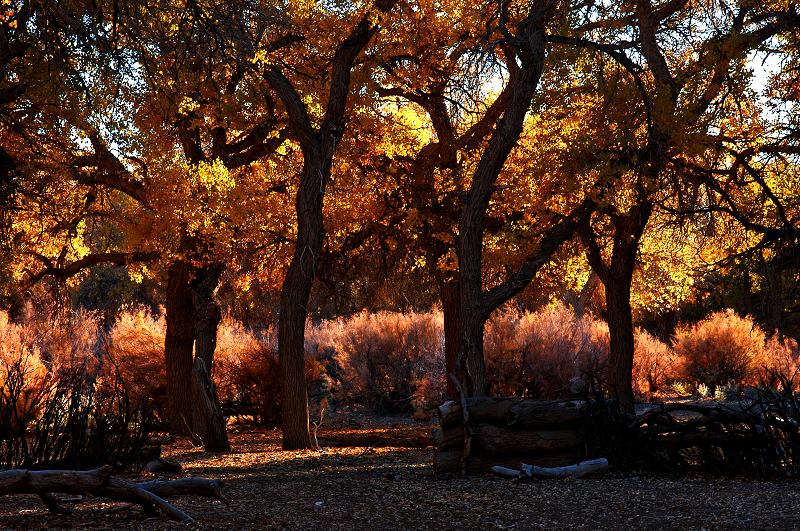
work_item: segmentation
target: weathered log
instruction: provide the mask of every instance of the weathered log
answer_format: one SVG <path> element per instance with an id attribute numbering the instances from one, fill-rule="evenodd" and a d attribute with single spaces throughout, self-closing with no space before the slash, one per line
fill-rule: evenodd
<path id="1" fill-rule="evenodd" d="M 526 453 L 543 452 L 579 447 L 585 443 L 585 435 L 579 429 L 521 430 L 514 430 L 490 424 L 478 424 L 472 427 L 473 448 L 477 451 L 489 455 L 516 454 Z M 463 443 L 463 431 L 458 427 L 444 429 L 434 428 L 434 443 L 437 449 L 446 450 L 460 447 Z"/>
<path id="2" fill-rule="evenodd" d="M 512 398 L 471 397 L 466 399 L 470 421 L 476 423 L 482 423 L 505 424 L 509 409 L 513 405 L 519 403 L 522 399 Z M 442 427 L 449 427 L 463 424 L 462 408 L 459 402 L 453 401 L 448 401 L 437 408 L 437 412 Z"/>
<path id="3" fill-rule="evenodd" d="M 58 470 L 33 471 L 17 469 L 0 472 L 0 495 L 23 494 L 36 494 L 41 498 L 51 512 L 63 512 L 51 493 L 88 494 L 125 502 L 131 502 L 141 505 L 148 515 L 156 514 L 156 508 L 170 518 L 184 522 L 193 520 L 190 516 L 165 501 L 161 496 L 174 496 L 192 494 L 214 497 L 226 501 L 221 494 L 221 481 L 198 478 L 185 478 L 174 480 L 159 480 L 137 483 L 112 475 L 112 467 L 105 466 L 97 469 L 85 471 Z"/>
<path id="4" fill-rule="evenodd" d="M 589 404 L 584 401 L 576 400 L 554 401 L 525 400 L 510 406 L 506 420 L 506 425 L 525 429 L 555 426 L 580 422 L 585 416 Z"/>
<path id="5" fill-rule="evenodd" d="M 516 454 L 500 456 L 491 456 L 475 453 L 471 454 L 466 461 L 466 473 L 471 474 L 484 474 L 492 471 L 492 466 L 499 465 L 515 467 L 518 472 L 523 463 L 534 463 L 540 466 L 559 466 L 574 463 L 585 457 L 580 450 L 576 450 L 534 454 Z M 434 474 L 459 473 L 460 460 L 462 452 L 458 450 L 451 450 L 447 451 L 437 451 L 434 455 Z"/>
<path id="6" fill-rule="evenodd" d="M 586 401 L 574 400 L 527 400 L 511 398 L 471 397 L 467 399 L 470 420 L 475 423 L 484 423 L 525 428 L 551 427 L 580 421 L 584 416 L 587 406 Z M 461 406 L 458 402 L 448 401 L 441 405 L 437 410 L 441 426 L 445 428 L 462 424 Z"/>
<path id="7" fill-rule="evenodd" d="M 529 464 L 522 464 L 519 470 L 499 465 L 492 467 L 493 472 L 507 477 L 520 478 L 551 478 L 584 477 L 588 475 L 600 473 L 609 469 L 608 459 L 603 458 L 591 460 L 583 461 L 579 463 L 566 466 L 556 467 L 546 467 Z"/>

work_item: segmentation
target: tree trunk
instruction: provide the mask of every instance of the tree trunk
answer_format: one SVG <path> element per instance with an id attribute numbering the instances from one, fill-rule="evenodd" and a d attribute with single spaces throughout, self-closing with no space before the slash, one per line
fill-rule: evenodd
<path id="1" fill-rule="evenodd" d="M 503 289 L 503 296 L 497 291 L 491 298 L 483 289 L 483 244 L 485 216 L 494 190 L 494 185 L 510 154 L 522 134 L 525 119 L 543 70 L 545 57 L 545 24 L 552 15 L 550 3 L 531 3 L 527 17 L 518 25 L 519 39 L 518 58 L 522 63 L 519 69 L 509 78 L 510 98 L 506 108 L 483 152 L 475 168 L 459 219 L 458 247 L 457 248 L 461 297 L 461 316 L 464 328 L 462 350 L 466 368 L 466 393 L 471 396 L 487 395 L 489 389 L 483 354 L 483 330 L 485 322 L 494 310 L 530 281 L 529 274 L 522 275 L 528 282 L 520 282 L 512 289 Z M 528 269 L 535 271 L 540 265 L 531 265 Z"/>
<path id="2" fill-rule="evenodd" d="M 195 315 L 195 331 L 196 335 L 195 350 L 195 357 L 192 374 L 193 396 L 193 428 L 196 434 L 200 436 L 205 450 L 211 452 L 225 452 L 231 450 L 226 431 L 226 422 L 220 406 L 216 388 L 213 382 L 213 365 L 219 324 L 221 320 L 221 310 L 214 297 L 224 266 L 219 263 L 198 269 L 192 282 L 192 290 Z"/>
<path id="3" fill-rule="evenodd" d="M 188 434 L 192 429 L 192 379 L 193 347 L 195 336 L 194 308 L 190 283 L 192 278 L 191 266 L 187 261 L 178 260 L 169 267 L 165 302 L 166 320 L 165 349 L 165 364 L 166 374 L 169 424 L 170 432 L 174 435 Z"/>
<path id="4" fill-rule="evenodd" d="M 330 167 L 324 164 L 320 148 L 314 151 L 305 153 L 304 167 L 296 202 L 298 231 L 295 251 L 282 286 L 280 304 L 279 331 L 279 357 L 282 395 L 281 401 L 283 448 L 287 450 L 311 448 L 311 439 L 309 430 L 308 401 L 305 374 L 304 336 L 308 303 L 324 238 L 323 205 L 325 183 Z"/>
<path id="5" fill-rule="evenodd" d="M 631 306 L 630 301 L 631 274 L 626 278 L 611 277 L 610 282 L 605 283 L 607 315 L 610 337 L 610 347 L 607 376 L 607 381 L 612 395 L 617 398 L 620 408 L 627 413 L 634 413 L 634 401 L 632 387 L 632 375 L 634 352 L 634 332 Z"/>
<path id="6" fill-rule="evenodd" d="M 447 387 L 446 392 L 448 398 L 453 399 L 458 398 L 457 390 L 450 375 L 456 373 L 458 356 L 461 351 L 461 342 L 462 332 L 460 302 L 460 289 L 458 280 L 446 280 L 439 283 L 440 294 L 443 314 L 444 342 Z M 463 369 L 457 373 L 457 377 L 463 380 Z"/>

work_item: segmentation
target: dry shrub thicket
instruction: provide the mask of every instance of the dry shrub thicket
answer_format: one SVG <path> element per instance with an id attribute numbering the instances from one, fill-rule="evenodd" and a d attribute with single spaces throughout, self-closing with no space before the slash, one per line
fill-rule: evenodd
<path id="1" fill-rule="evenodd" d="M 307 337 L 307 351 L 331 369 L 331 374 L 338 382 L 338 398 L 352 404 L 359 404 L 379 413 L 402 413 L 436 406 L 443 398 L 445 370 L 443 348 L 443 323 L 441 314 L 432 312 L 420 313 L 361 312 L 349 317 L 323 322 L 309 330 Z"/>
<path id="2" fill-rule="evenodd" d="M 797 344 L 790 340 L 779 342 L 775 337 L 768 339 L 765 333 L 751 319 L 738 316 L 731 310 L 713 314 L 705 320 L 693 326 L 679 328 L 674 341 L 674 350 L 680 363 L 677 369 L 677 376 L 713 388 L 731 383 L 742 385 L 756 385 L 776 373 L 797 382 L 798 354 Z"/>
<path id="3" fill-rule="evenodd" d="M 6 312 L 0 312 L 0 468 L 23 467 L 87 467 L 110 463 L 124 468 L 134 465 L 148 441 L 147 433 L 152 422 L 151 402 L 147 396 L 135 396 L 129 393 L 123 376 L 105 347 L 105 335 L 100 333 L 99 320 L 90 312 L 78 312 L 65 322 L 52 323 L 29 308 L 20 323 L 11 322 Z M 144 370 L 137 363 L 126 360 L 135 372 Z"/>
<path id="4" fill-rule="evenodd" d="M 487 323 L 485 338 L 485 350 L 494 392 L 499 395 L 541 397 L 552 397 L 563 396 L 569 393 L 570 382 L 577 378 L 590 380 L 596 378 L 604 368 L 608 354 L 608 328 L 606 324 L 589 316 L 577 317 L 568 309 L 561 304 L 545 307 L 534 313 L 521 313 L 511 310 L 500 312 Z"/>
<path id="5" fill-rule="evenodd" d="M 20 323 L 11 323 L 5 313 L 0 313 L 0 405 L 6 430 L 25 425 L 42 416 L 42 407 L 63 381 L 74 381 L 78 373 L 94 385 L 106 384 L 124 390 L 128 410 L 133 411 L 145 404 L 159 414 L 163 409 L 164 385 L 163 356 L 164 320 L 142 309 L 124 312 L 110 328 L 102 331 L 94 314 L 78 312 L 69 321 L 55 324 L 30 310 Z M 383 414 L 402 414 L 431 408 L 443 400 L 445 381 L 443 325 L 441 311 L 398 313 L 362 313 L 308 325 L 306 373 L 315 416 L 332 405 Z M 679 328 L 672 346 L 637 329 L 633 387 L 642 400 L 699 389 L 707 393 L 719 388 L 788 382 L 796 389 L 800 385 L 798 344 L 769 337 L 749 319 L 729 311 L 714 313 L 701 323 Z M 485 336 L 486 357 L 494 394 L 533 397 L 562 397 L 575 390 L 575 384 L 602 385 L 602 375 L 608 353 L 608 329 L 605 323 L 589 315 L 578 317 L 560 303 L 534 312 L 500 311 L 487 324 Z M 273 424 L 279 421 L 277 344 L 273 327 L 257 334 L 227 316 L 220 326 L 214 374 L 226 413 L 251 417 L 258 423 Z"/>

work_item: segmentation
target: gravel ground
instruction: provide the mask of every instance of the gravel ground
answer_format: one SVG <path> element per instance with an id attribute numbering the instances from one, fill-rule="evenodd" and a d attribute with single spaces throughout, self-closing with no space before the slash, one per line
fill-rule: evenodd
<path id="1" fill-rule="evenodd" d="M 331 448 L 323 451 L 281 452 L 277 431 L 250 430 L 233 435 L 234 452 L 223 455 L 209 455 L 180 442 L 165 448 L 165 456 L 183 462 L 185 475 L 223 478 L 230 504 L 188 496 L 173 502 L 196 519 L 194 524 L 180 525 L 161 518 L 147 518 L 138 507 L 90 498 L 76 505 L 71 516 L 50 516 L 36 496 L 6 496 L 0 508 L 0 528 L 167 529 L 171 528 L 286 529 L 535 529 L 800 529 L 800 481 L 771 482 L 747 480 L 620 475 L 613 472 L 598 478 L 574 480 L 547 480 L 523 483 L 492 477 L 449 478 L 433 477 L 430 448 L 385 448 L 377 447 Z"/>

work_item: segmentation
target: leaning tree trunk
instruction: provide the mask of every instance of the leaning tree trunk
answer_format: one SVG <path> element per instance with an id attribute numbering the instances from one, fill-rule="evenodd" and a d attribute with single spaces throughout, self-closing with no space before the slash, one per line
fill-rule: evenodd
<path id="1" fill-rule="evenodd" d="M 295 251 L 282 286 L 280 302 L 279 333 L 279 358 L 282 394 L 281 401 L 283 448 L 287 450 L 311 448 L 311 439 L 309 430 L 308 401 L 305 374 L 304 334 L 307 315 L 307 307 L 316 272 L 317 262 L 320 258 L 324 233 L 323 214 L 322 209 L 326 176 L 329 170 L 322 161 L 321 148 L 312 153 L 305 153 L 306 159 L 297 196 L 296 205 L 298 231 Z"/>
<path id="2" fill-rule="evenodd" d="M 447 397 L 452 399 L 459 398 L 455 383 L 449 375 L 456 374 L 458 378 L 463 379 L 463 366 L 460 370 L 457 366 L 458 355 L 461 351 L 462 331 L 460 304 L 460 289 L 458 280 L 442 280 L 439 285 L 443 316 L 444 345 L 447 387 L 446 388 Z"/>
<path id="3" fill-rule="evenodd" d="M 166 316 L 165 359 L 169 424 L 170 431 L 174 436 L 190 433 L 192 425 L 192 379 L 193 347 L 195 336 L 194 308 L 190 283 L 192 278 L 191 265 L 186 261 L 178 260 L 169 267 L 165 303 Z"/>
<path id="4" fill-rule="evenodd" d="M 205 450 L 211 452 L 223 452 L 231 449 L 226 430 L 226 422 L 220 406 L 216 388 L 213 382 L 213 366 L 218 328 L 221 318 L 221 310 L 214 297 L 224 265 L 214 264 L 198 270 L 192 285 L 196 320 L 195 329 L 196 334 L 195 357 L 192 373 L 193 397 L 193 425 L 195 433 L 201 438 Z"/>
<path id="5" fill-rule="evenodd" d="M 226 452 L 231 450 L 226 430 L 226 423 L 219 403 L 215 386 L 208 371 L 203 359 L 198 357 L 195 360 L 192 372 L 193 412 L 193 423 L 195 435 L 199 437 L 205 450 L 209 452 Z"/>

